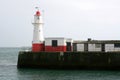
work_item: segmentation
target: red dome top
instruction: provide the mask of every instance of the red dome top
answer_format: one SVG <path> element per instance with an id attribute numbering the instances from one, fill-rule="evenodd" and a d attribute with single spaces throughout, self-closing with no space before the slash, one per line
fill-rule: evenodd
<path id="1" fill-rule="evenodd" d="M 40 16 L 40 11 L 36 11 L 36 15 L 39 16 Z"/>

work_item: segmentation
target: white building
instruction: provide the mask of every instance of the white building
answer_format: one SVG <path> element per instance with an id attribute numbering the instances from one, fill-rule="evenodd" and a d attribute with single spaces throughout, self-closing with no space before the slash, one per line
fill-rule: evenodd
<path id="1" fill-rule="evenodd" d="M 73 44 L 73 51 L 78 51 L 85 52 L 83 51 L 94 52 L 103 52 L 101 51 L 106 52 L 119 52 L 120 50 L 120 40 L 90 40 L 86 41 L 74 41 Z"/>

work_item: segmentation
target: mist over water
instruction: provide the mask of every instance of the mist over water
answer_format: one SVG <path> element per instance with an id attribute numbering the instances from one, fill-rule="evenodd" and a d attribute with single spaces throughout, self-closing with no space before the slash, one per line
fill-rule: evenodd
<path id="1" fill-rule="evenodd" d="M 17 64 L 18 54 L 21 49 L 22 48 L 0 48 L 0 80 L 120 80 L 120 71 L 110 71 L 100 70 L 102 71 L 98 70 L 57 70 L 41 69 L 17 69 Z"/>

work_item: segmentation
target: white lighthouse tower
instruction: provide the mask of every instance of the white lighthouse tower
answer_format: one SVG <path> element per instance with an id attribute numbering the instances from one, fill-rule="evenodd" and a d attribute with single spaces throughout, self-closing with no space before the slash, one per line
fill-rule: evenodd
<path id="1" fill-rule="evenodd" d="M 33 36 L 32 46 L 32 50 L 33 52 L 37 52 L 44 51 L 44 43 L 43 30 L 43 23 L 42 16 L 38 8 L 37 9 L 37 10 L 34 16 L 34 22 L 32 23 L 34 27 Z"/>

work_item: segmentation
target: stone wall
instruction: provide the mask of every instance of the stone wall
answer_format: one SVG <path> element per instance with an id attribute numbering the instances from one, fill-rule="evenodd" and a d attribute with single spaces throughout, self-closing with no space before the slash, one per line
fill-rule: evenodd
<path id="1" fill-rule="evenodd" d="M 61 69 L 120 69 L 120 52 L 19 52 L 18 59 L 18 65 L 17 63 L 18 68 L 25 68 L 23 67 L 32 68 L 44 68 Z"/>

